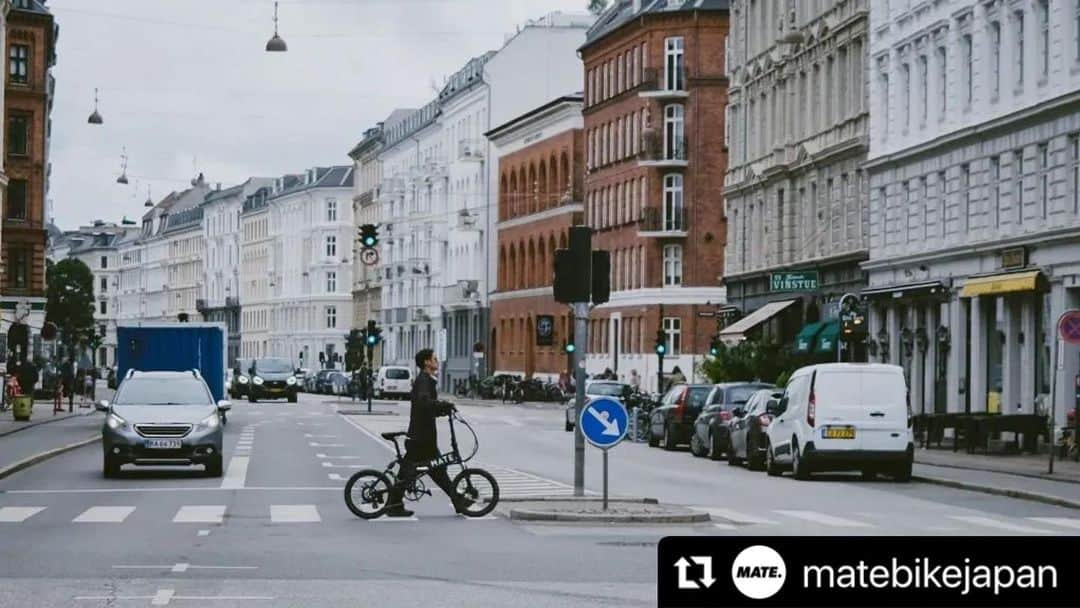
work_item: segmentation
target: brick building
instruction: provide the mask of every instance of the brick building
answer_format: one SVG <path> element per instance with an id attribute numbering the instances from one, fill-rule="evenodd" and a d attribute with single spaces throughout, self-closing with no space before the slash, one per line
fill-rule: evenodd
<path id="1" fill-rule="evenodd" d="M 585 69 L 584 123 L 586 139 L 585 217 L 594 232 L 593 248 L 610 250 L 612 267 L 611 302 L 592 311 L 586 371 L 592 375 L 609 368 L 624 380 L 633 369 L 643 376 L 643 387 L 656 389 L 657 363 L 653 345 L 659 328 L 665 330 L 668 353 L 663 372 L 670 375 L 676 365 L 690 379 L 717 328 L 711 315 L 726 301 L 724 289 L 718 286 L 723 271 L 726 228 L 722 191 L 728 156 L 724 141 L 727 82 L 724 69 L 729 13 L 727 0 L 619 0 L 597 20 L 580 51 Z"/>
<path id="2" fill-rule="evenodd" d="M 568 306 L 554 301 L 552 291 L 555 249 L 567 247 L 569 227 L 583 223 L 584 139 L 581 111 L 584 99 L 579 94 L 558 98 L 485 133 L 497 150 L 499 180 L 497 290 L 492 295 L 492 325 L 490 338 L 494 373 L 512 373 L 555 380 L 568 366 L 563 346 L 573 328 Z"/>
<path id="3" fill-rule="evenodd" d="M 49 10 L 39 0 L 15 0 L 7 17 L 7 53 L 9 64 L 5 87 L 5 167 L 9 181 L 3 207 L 2 258 L 3 273 L 0 282 L 0 314 L 4 322 L 2 330 L 6 333 L 11 323 L 25 324 L 33 338 L 26 341 L 26 348 L 38 350 L 38 335 L 45 316 L 45 267 L 47 240 L 45 209 L 49 171 L 49 128 L 55 83 L 51 70 L 56 58 L 55 46 L 58 29 Z M 28 353 L 21 349 L 20 357 Z"/>

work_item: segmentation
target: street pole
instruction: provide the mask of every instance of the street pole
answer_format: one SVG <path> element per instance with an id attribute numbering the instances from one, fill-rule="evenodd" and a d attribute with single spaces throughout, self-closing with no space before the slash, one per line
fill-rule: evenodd
<path id="1" fill-rule="evenodd" d="M 366 385 L 367 391 L 367 399 L 368 413 L 370 414 L 372 410 L 373 378 L 374 359 L 373 354 L 374 356 L 373 347 L 368 346 L 367 349 L 367 381 Z"/>
<path id="2" fill-rule="evenodd" d="M 1062 317 L 1067 313 L 1062 313 L 1055 325 L 1056 343 L 1050 397 L 1050 408 L 1048 420 L 1049 453 L 1048 470 L 1048 474 L 1053 474 L 1054 470 L 1055 433 L 1056 399 L 1056 388 L 1063 363 L 1061 354 L 1063 342 L 1061 338 L 1059 329 Z"/>
<path id="3" fill-rule="evenodd" d="M 575 323 L 574 338 L 575 350 L 573 354 L 574 364 L 575 394 L 575 421 L 574 456 L 574 495 L 579 497 L 584 496 L 585 450 L 585 441 L 580 422 L 585 400 L 585 382 L 586 378 L 585 359 L 587 344 L 589 306 L 588 302 L 576 302 L 571 305 L 573 310 Z"/>

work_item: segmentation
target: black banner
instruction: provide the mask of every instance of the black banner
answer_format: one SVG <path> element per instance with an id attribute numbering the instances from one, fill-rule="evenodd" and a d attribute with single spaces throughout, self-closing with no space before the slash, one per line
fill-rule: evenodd
<path id="1" fill-rule="evenodd" d="M 555 324 L 553 315 L 536 315 L 536 346 L 552 346 L 554 343 L 554 328 Z"/>
<path id="2" fill-rule="evenodd" d="M 728 537 L 698 536 L 663 538 L 658 547 L 658 605 L 666 608 L 759 606 L 806 607 L 907 607 L 928 608 L 938 606 L 1036 607 L 1080 606 L 1080 582 L 1076 554 L 1078 543 L 1076 537 Z"/>

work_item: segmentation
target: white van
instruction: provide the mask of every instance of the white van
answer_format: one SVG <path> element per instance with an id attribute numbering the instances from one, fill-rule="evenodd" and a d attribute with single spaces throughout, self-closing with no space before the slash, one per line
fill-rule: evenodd
<path id="1" fill-rule="evenodd" d="M 394 397 L 407 398 L 411 395 L 412 383 L 414 378 L 412 370 L 408 367 L 402 366 L 384 366 L 379 368 L 375 382 L 375 398 L 390 398 Z"/>
<path id="2" fill-rule="evenodd" d="M 911 479 L 914 445 L 906 382 L 902 368 L 894 365 L 849 363 L 831 363 L 800 368 L 792 375 L 779 406 L 779 411 L 768 428 L 767 470 L 770 475 L 778 475 L 789 466 L 797 479 L 805 479 L 813 472 L 858 470 L 868 479 L 881 472 L 904 482 Z"/>

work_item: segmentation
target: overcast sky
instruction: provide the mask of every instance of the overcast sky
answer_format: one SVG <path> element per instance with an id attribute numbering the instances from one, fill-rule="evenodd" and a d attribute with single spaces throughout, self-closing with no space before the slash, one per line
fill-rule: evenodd
<path id="1" fill-rule="evenodd" d="M 347 153 L 366 130 L 397 107 L 417 107 L 434 97 L 432 88 L 474 56 L 499 47 L 519 23 L 555 10 L 583 12 L 587 0 L 280 0 L 280 28 L 288 53 L 268 53 L 263 49 L 273 30 L 273 0 L 49 0 L 49 4 L 60 26 L 51 155 L 53 169 L 50 196 L 56 223 L 67 230 L 99 218 L 112 221 L 141 216 L 149 185 L 155 202 L 173 190 L 184 188 L 199 171 L 212 183 L 235 184 L 253 175 L 270 177 L 311 167 L 349 163 Z M 88 125 L 95 87 L 99 88 L 103 126 Z M 129 186 L 116 184 L 124 147 L 128 156 Z"/>

